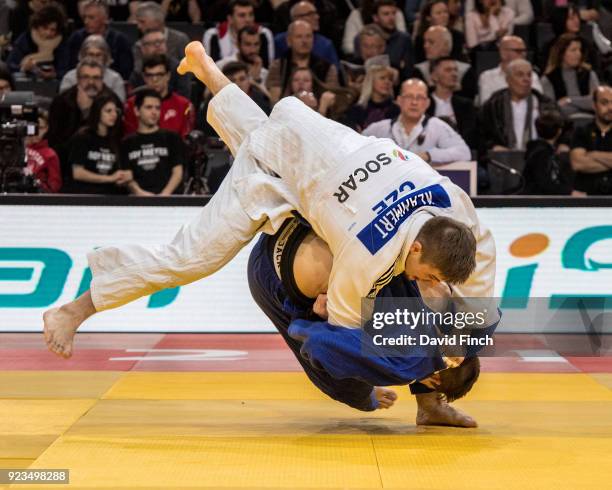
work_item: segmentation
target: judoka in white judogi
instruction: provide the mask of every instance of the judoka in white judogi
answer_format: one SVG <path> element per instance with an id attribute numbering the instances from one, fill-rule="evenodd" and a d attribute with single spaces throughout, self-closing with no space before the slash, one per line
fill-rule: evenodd
<path id="1" fill-rule="evenodd" d="M 466 224 L 477 239 L 476 269 L 467 282 L 453 288 L 453 295 L 468 297 L 492 297 L 495 276 L 495 246 L 489 230 L 481 224 L 470 199 L 463 191 L 415 155 L 400 149 L 392 140 L 362 136 L 348 128 L 321 116 L 294 97 L 283 98 L 275 107 L 269 119 L 248 96 L 233 84 L 222 89 L 209 104 L 208 120 L 235 155 L 234 164 L 220 188 L 196 219 L 181 228 L 170 244 L 153 246 L 106 247 L 91 253 L 88 258 L 92 272 L 91 295 L 97 311 L 116 307 L 160 289 L 182 285 L 210 275 L 232 259 L 259 231 L 274 233 L 294 209 L 307 219 L 317 234 L 328 243 L 334 258 L 328 291 L 329 323 L 358 328 L 361 322 L 361 298 L 374 296 L 392 277 L 402 273 L 409 248 L 423 225 L 432 216 L 445 215 Z"/>

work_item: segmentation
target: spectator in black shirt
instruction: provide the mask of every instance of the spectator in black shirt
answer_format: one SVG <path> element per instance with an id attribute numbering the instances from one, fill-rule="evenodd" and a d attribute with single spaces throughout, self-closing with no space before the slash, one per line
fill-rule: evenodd
<path id="1" fill-rule="evenodd" d="M 116 98 L 117 104 L 121 104 L 118 97 L 103 83 L 104 68 L 98 61 L 88 58 L 84 58 L 77 67 L 77 85 L 68 89 L 53 98 L 49 112 L 49 129 L 47 137 L 50 145 L 58 154 L 62 168 L 63 183 L 67 184 L 71 181 L 72 170 L 68 163 L 68 157 L 70 150 L 69 141 L 79 128 L 85 124 L 91 107 L 95 98 L 102 94 L 110 94 Z"/>
<path id="2" fill-rule="evenodd" d="M 524 194 L 533 195 L 568 195 L 572 193 L 573 185 L 573 178 L 567 157 L 567 152 L 559 153 L 557 142 L 563 131 L 564 125 L 564 120 L 561 114 L 555 111 L 548 111 L 540 114 L 535 123 L 536 130 L 539 138 L 531 141 L 527 144 L 523 176 L 525 180 Z"/>
<path id="3" fill-rule="evenodd" d="M 572 166 L 576 173 L 575 188 L 590 195 L 612 195 L 612 86 L 600 86 L 593 92 L 593 99 L 596 119 L 588 125 L 576 129 L 571 145 L 570 157 Z"/>
<path id="4" fill-rule="evenodd" d="M 86 125 L 77 132 L 71 141 L 70 148 L 69 161 L 73 171 L 73 182 L 71 192 L 82 194 L 126 194 L 126 185 L 132 178 L 131 172 L 120 169 L 119 160 L 119 147 L 121 136 L 121 109 L 113 95 L 106 94 L 98 97 L 93 102 Z"/>
<path id="5" fill-rule="evenodd" d="M 144 88 L 136 92 L 135 105 L 139 123 L 138 131 L 125 139 L 122 144 L 121 160 L 124 167 L 132 171 L 134 179 L 129 183 L 129 188 L 132 194 L 140 196 L 170 195 L 178 191 L 182 183 L 185 160 L 185 148 L 179 135 L 159 128 L 159 123 L 161 103 L 161 96 L 154 89 Z"/>

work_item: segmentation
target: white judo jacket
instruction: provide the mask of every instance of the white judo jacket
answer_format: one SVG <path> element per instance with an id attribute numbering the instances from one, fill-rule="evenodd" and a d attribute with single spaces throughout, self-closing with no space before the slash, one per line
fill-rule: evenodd
<path id="1" fill-rule="evenodd" d="M 328 291 L 329 323 L 356 328 L 361 326 L 361 298 L 374 296 L 393 277 L 402 273 L 409 248 L 425 221 L 435 215 L 445 215 L 462 222 L 471 229 L 477 239 L 477 266 L 469 281 L 453 290 L 453 295 L 469 297 L 492 297 L 495 275 L 495 245 L 490 232 L 479 220 L 469 196 L 415 155 L 400 149 L 392 140 L 363 136 L 344 126 L 321 116 L 294 97 L 283 98 L 275 107 L 269 119 L 238 87 L 232 84 L 219 91 L 209 106 L 208 120 L 235 155 L 234 165 L 220 188 L 196 219 L 182 228 L 169 245 L 100 248 L 88 256 L 93 278 L 91 286 L 92 298 L 97 310 L 112 308 L 160 289 L 185 284 L 209 275 L 223 266 L 259 231 L 274 233 L 293 210 L 297 210 L 330 247 L 334 260 Z"/>

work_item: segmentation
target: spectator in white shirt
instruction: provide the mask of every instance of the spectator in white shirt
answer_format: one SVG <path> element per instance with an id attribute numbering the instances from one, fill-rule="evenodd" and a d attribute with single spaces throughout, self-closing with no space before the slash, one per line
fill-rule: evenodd
<path id="1" fill-rule="evenodd" d="M 400 108 L 400 116 L 395 119 L 386 119 L 370 125 L 363 131 L 362 135 L 393 139 L 400 147 L 416 154 L 425 161 L 434 165 L 467 160 L 471 159 L 471 153 L 465 141 L 446 123 L 439 118 L 426 116 L 426 112 L 430 104 L 427 85 L 421 80 L 412 78 L 402 83 L 400 94 L 397 98 L 397 103 Z"/>
<path id="2" fill-rule="evenodd" d="M 478 84 L 479 88 L 479 104 L 482 105 L 488 100 L 493 93 L 502 89 L 507 88 L 507 84 L 505 70 L 509 63 L 517 59 L 526 59 L 527 50 L 524 42 L 520 37 L 514 36 L 504 36 L 499 43 L 499 53 L 501 61 L 498 67 L 487 70 L 481 73 Z M 532 73 L 532 88 L 542 94 L 542 87 L 540 79 L 536 73 Z"/>

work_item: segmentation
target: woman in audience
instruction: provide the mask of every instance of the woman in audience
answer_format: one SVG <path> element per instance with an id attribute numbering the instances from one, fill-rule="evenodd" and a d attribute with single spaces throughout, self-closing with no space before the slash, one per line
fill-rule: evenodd
<path id="1" fill-rule="evenodd" d="M 418 63 L 425 60 L 424 43 L 424 33 L 429 27 L 439 25 L 448 28 L 452 36 L 453 44 L 451 55 L 454 59 L 459 59 L 463 58 L 463 51 L 465 43 L 465 38 L 462 32 L 455 30 L 450 24 L 450 14 L 447 0 L 429 0 L 423 4 L 419 16 L 419 20 L 415 22 L 414 29 L 414 52 L 415 62 Z"/>
<path id="2" fill-rule="evenodd" d="M 68 160 L 73 170 L 73 179 L 72 192 L 88 194 L 127 194 L 125 185 L 132 180 L 131 171 L 120 170 L 119 149 L 121 137 L 121 108 L 117 106 L 113 96 L 109 94 L 97 97 L 92 104 L 86 125 L 76 133 L 71 142 L 71 149 Z"/>
<path id="3" fill-rule="evenodd" d="M 21 72 L 42 80 L 61 79 L 67 70 L 69 58 L 68 46 L 64 36 L 64 31 L 66 20 L 62 9 L 56 4 L 50 4 L 35 12 L 30 19 L 30 29 L 19 36 L 15 41 L 12 49 L 7 60 L 8 65 L 12 72 Z"/>
<path id="4" fill-rule="evenodd" d="M 352 10 L 347 19 L 345 24 L 342 47 L 345 54 L 353 54 L 355 50 L 355 39 L 361 30 L 365 25 L 373 23 L 373 16 L 375 0 L 362 0 L 360 8 Z M 396 27 L 398 31 L 406 32 L 406 23 L 401 9 L 397 9 L 396 14 Z"/>
<path id="5" fill-rule="evenodd" d="M 586 61 L 592 66 L 595 71 L 600 72 L 602 65 L 602 55 L 607 55 L 610 51 L 610 41 L 604 37 L 596 23 L 592 22 L 582 22 L 581 13 L 575 4 L 571 3 L 566 7 L 555 7 L 551 14 L 551 21 L 553 30 L 555 37 L 539 54 L 539 66 L 545 69 L 548 59 L 549 53 L 556 40 L 563 34 L 571 34 L 578 35 L 582 38 L 585 57 Z M 600 49 L 597 48 L 601 45 Z"/>
<path id="6" fill-rule="evenodd" d="M 593 112 L 591 94 L 599 84 L 598 76 L 585 61 L 585 48 L 583 39 L 577 35 L 568 33 L 562 35 L 553 46 L 550 52 L 548 63 L 545 73 L 541 80 L 544 94 L 558 103 L 565 115 L 570 115 L 580 112 Z"/>
<path id="7" fill-rule="evenodd" d="M 318 112 L 322 115 L 331 119 L 338 120 L 353 102 L 355 98 L 350 90 L 343 88 L 338 88 L 327 90 L 319 83 L 315 79 L 310 69 L 304 67 L 295 69 L 290 78 L 290 88 L 291 94 L 297 97 L 310 107 Z"/>
<path id="8" fill-rule="evenodd" d="M 368 68 L 359 99 L 346 113 L 345 124 L 360 132 L 372 123 L 382 120 L 396 117 L 399 113 L 399 107 L 394 103 L 393 80 L 393 71 L 389 66 L 377 65 L 373 65 Z"/>
<path id="9" fill-rule="evenodd" d="M 104 66 L 104 74 L 103 83 L 117 95 L 122 102 L 125 102 L 126 95 L 125 90 L 125 85 L 119 73 L 109 68 L 112 61 L 110 49 L 103 36 L 99 35 L 90 35 L 84 41 L 79 51 L 78 60 L 80 61 L 85 58 L 93 58 Z M 77 84 L 76 68 L 67 72 L 60 84 L 60 92 L 68 89 Z"/>
<path id="10" fill-rule="evenodd" d="M 503 0 L 476 0 L 474 10 L 466 14 L 465 25 L 465 34 L 467 47 L 471 50 L 477 49 L 484 50 L 497 50 L 496 42 L 506 35 L 512 34 L 513 30 L 514 11 L 503 5 Z"/>

